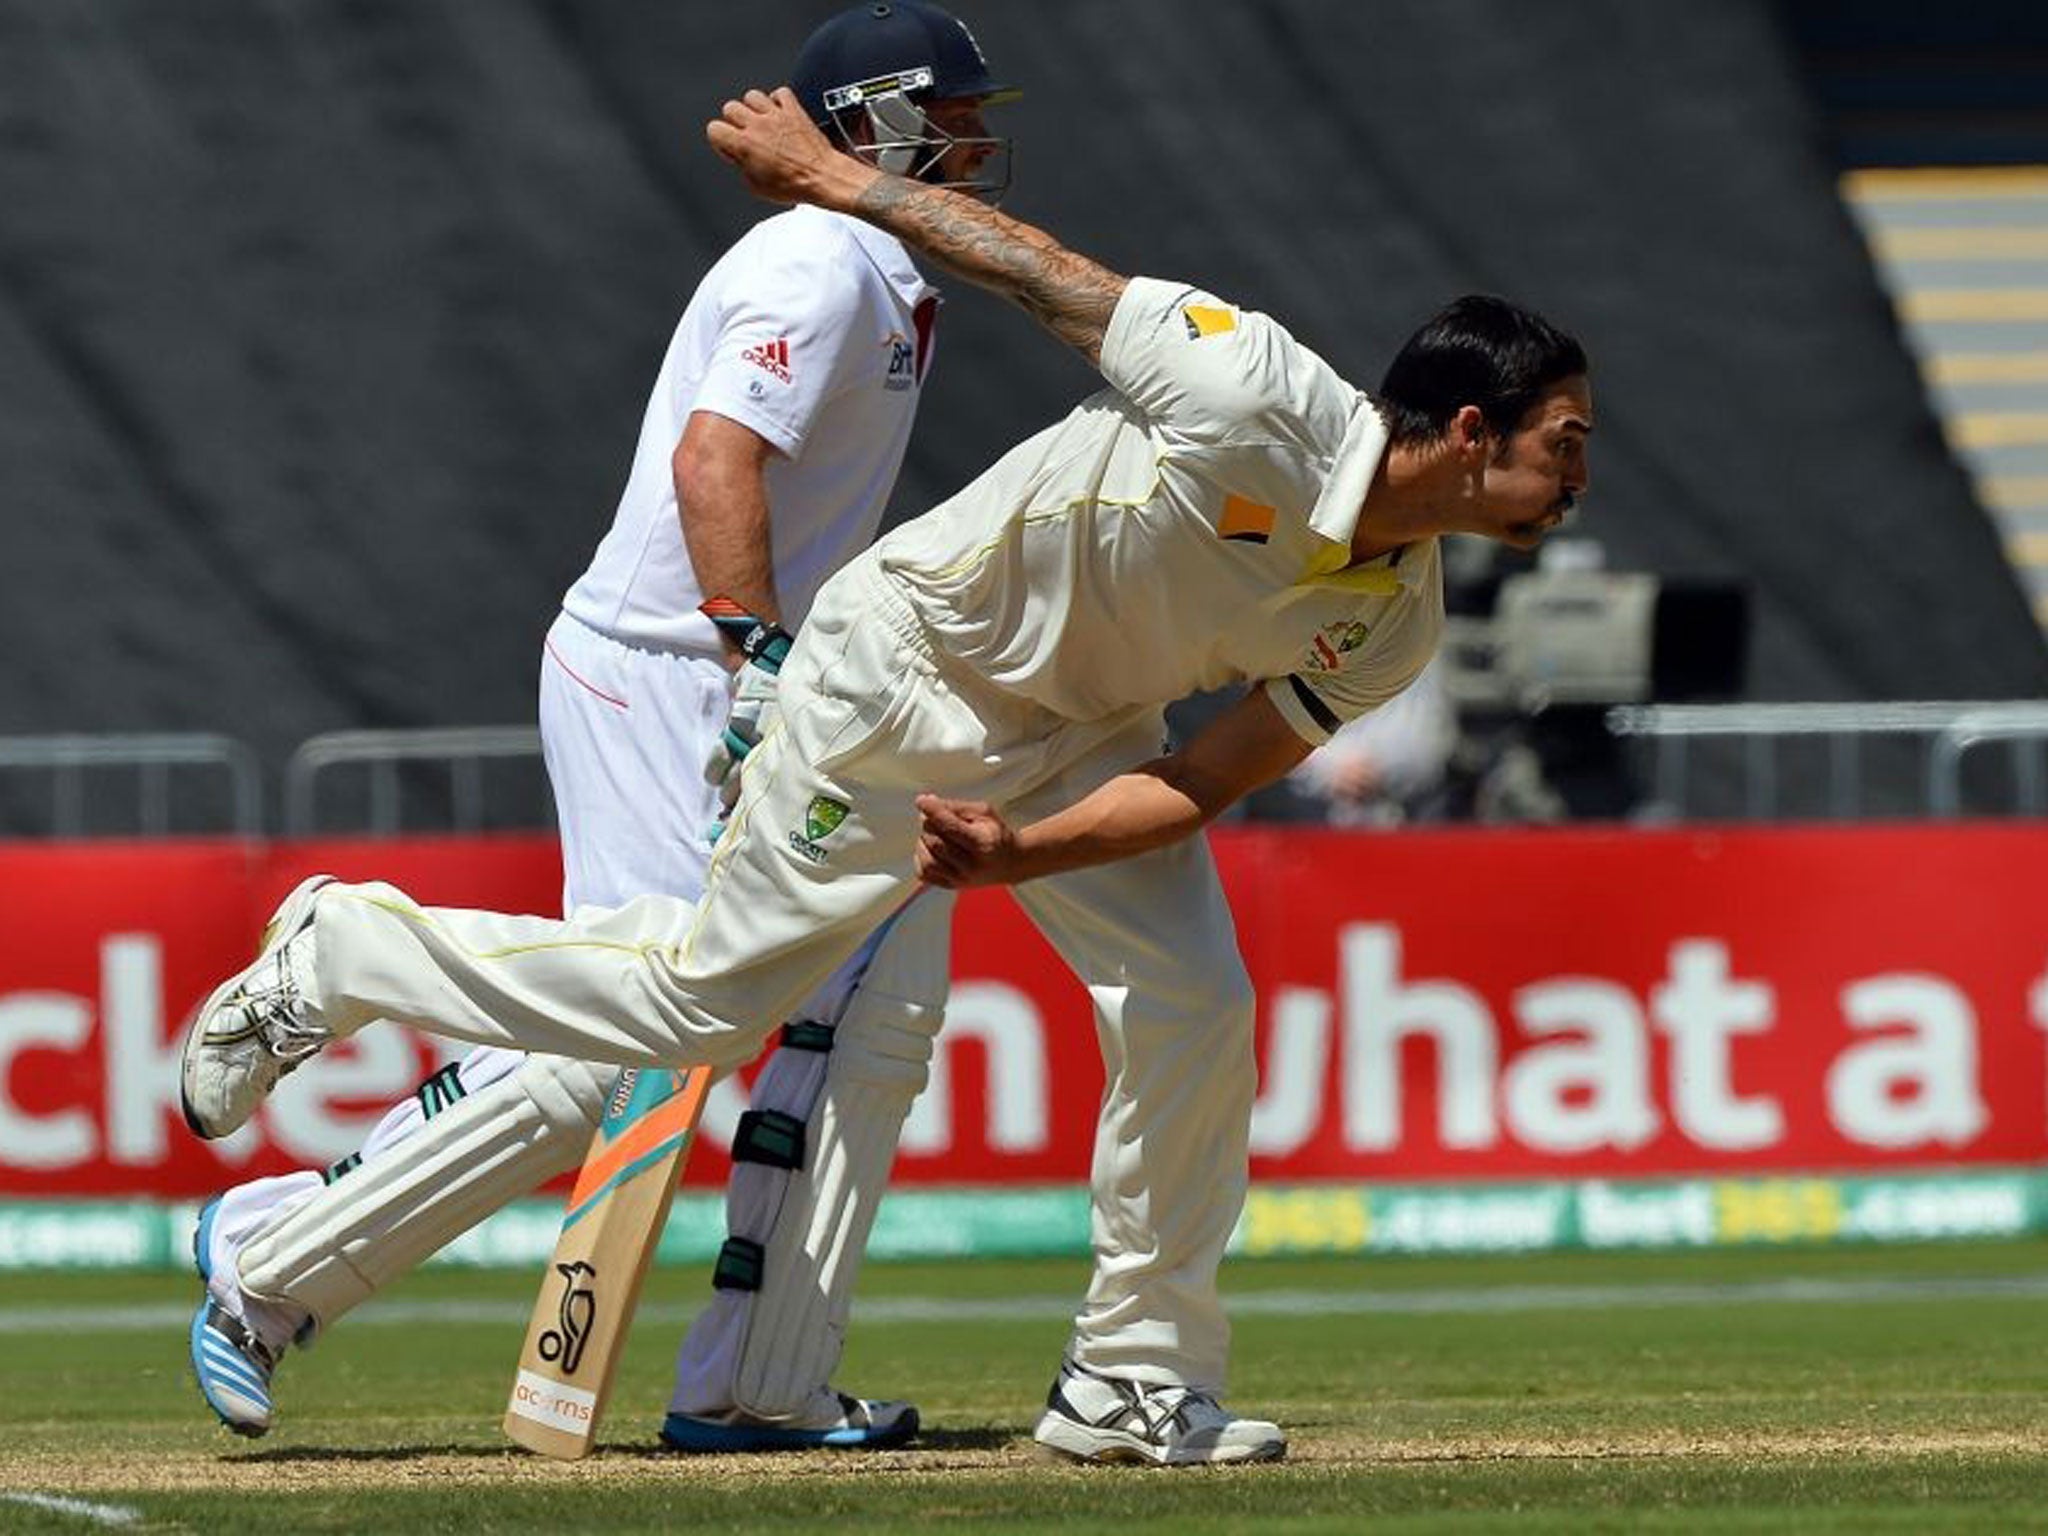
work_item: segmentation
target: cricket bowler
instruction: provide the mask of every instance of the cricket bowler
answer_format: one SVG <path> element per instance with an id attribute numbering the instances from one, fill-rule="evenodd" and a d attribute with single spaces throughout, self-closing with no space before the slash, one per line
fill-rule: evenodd
<path id="1" fill-rule="evenodd" d="M 565 921 L 422 907 L 389 885 L 309 880 L 288 899 L 256 964 L 221 983 L 191 1027 L 181 1067 L 187 1118 L 208 1137 L 244 1124 L 285 1067 L 382 1017 L 480 1043 L 665 1067 L 736 1064 L 919 888 L 1005 884 L 1091 994 L 1107 1076 L 1091 1167 L 1094 1272 L 1035 1433 L 1040 1444 L 1075 1458 L 1175 1465 L 1277 1459 L 1286 1449 L 1281 1428 L 1223 1407 L 1229 1339 L 1216 1273 L 1245 1192 L 1255 1001 L 1202 827 L 1244 794 L 1285 774 L 1338 727 L 1399 693 L 1427 663 L 1442 629 L 1439 535 L 1466 532 L 1533 547 L 1584 494 L 1593 411 L 1586 356 L 1577 342 L 1524 307 L 1478 295 L 1452 302 L 1411 336 L 1372 393 L 1351 385 L 1271 318 L 1177 281 L 1119 275 L 966 195 L 897 177 L 833 149 L 788 89 L 728 101 L 707 136 L 759 195 L 862 218 L 953 273 L 1017 302 L 1100 371 L 1107 387 L 1007 454 L 950 500 L 885 537 L 824 585 L 781 671 L 779 724 L 761 738 L 698 903 L 657 896 Z M 1234 684 L 1243 697 L 1182 746 L 1164 748 L 1163 707 L 1191 693 Z"/>

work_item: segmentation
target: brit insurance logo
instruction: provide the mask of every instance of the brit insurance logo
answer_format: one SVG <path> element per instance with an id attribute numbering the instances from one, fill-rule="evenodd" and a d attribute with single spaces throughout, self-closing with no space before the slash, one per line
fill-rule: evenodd
<path id="1" fill-rule="evenodd" d="M 1365 640 L 1369 632 L 1367 624 L 1357 621 L 1339 621 L 1323 628 L 1313 639 L 1306 667 L 1312 671 L 1330 671 L 1339 667 L 1343 655 L 1358 648 Z"/>
<path id="2" fill-rule="evenodd" d="M 557 1328 L 544 1331 L 538 1339 L 538 1349 L 543 1360 L 558 1365 L 563 1375 L 573 1375 L 577 1370 L 595 1322 L 596 1298 L 591 1284 L 598 1272 L 584 1261 L 555 1265 L 564 1282 L 564 1290 L 558 1306 Z"/>
<path id="3" fill-rule="evenodd" d="M 783 336 L 743 349 L 741 359 L 764 370 L 785 384 L 793 382 L 791 351 L 787 336 Z"/>
<path id="4" fill-rule="evenodd" d="M 889 349 L 889 362 L 884 381 L 884 388 L 891 391 L 909 390 L 916 384 L 915 347 L 904 333 L 892 331 L 882 344 Z"/>
<path id="5" fill-rule="evenodd" d="M 813 798 L 807 807 L 804 830 L 800 833 L 793 829 L 788 835 L 789 846 L 800 855 L 814 863 L 823 863 L 828 855 L 820 844 L 841 826 L 850 812 L 846 803 L 821 795 Z"/>

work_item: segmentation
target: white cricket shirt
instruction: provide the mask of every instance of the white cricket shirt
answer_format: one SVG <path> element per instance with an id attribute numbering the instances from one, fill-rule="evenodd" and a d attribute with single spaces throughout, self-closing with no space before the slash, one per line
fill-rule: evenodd
<path id="1" fill-rule="evenodd" d="M 710 410 L 750 428 L 779 450 L 766 465 L 773 564 L 785 628 L 797 629 L 823 580 L 874 539 L 901 464 L 930 356 L 937 298 L 896 238 L 854 219 L 801 206 L 765 220 L 742 237 L 706 274 L 676 327 L 646 410 L 631 472 L 610 530 L 562 605 L 578 621 L 621 642 L 714 657 L 721 652 L 715 630 L 696 610 L 705 596 L 687 557 L 673 480 L 671 457 L 693 411 Z"/>
<path id="2" fill-rule="evenodd" d="M 1399 692 L 1420 672 L 1437 645 L 1443 612 L 1437 541 L 1428 538 L 1364 566 L 1344 569 L 1357 519 L 1388 439 L 1372 402 L 1267 316 L 1230 306 L 1183 284 L 1142 278 L 1131 280 L 1108 327 L 1099 367 L 1111 387 L 1087 399 L 1063 421 L 1020 444 L 944 505 L 888 534 L 875 553 L 908 596 L 942 653 L 1062 716 L 1082 721 L 1235 683 L 1260 680 L 1293 729 L 1312 744 Z"/>

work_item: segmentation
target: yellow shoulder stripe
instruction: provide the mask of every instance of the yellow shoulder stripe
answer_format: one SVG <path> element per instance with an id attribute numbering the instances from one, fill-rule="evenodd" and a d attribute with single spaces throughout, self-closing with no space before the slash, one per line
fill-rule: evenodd
<path id="1" fill-rule="evenodd" d="M 1183 311 L 1191 339 L 1226 333 L 1237 329 L 1237 312 L 1227 308 L 1191 304 L 1183 307 Z"/>
<path id="2" fill-rule="evenodd" d="M 1397 572 L 1381 567 L 1367 566 L 1341 569 L 1330 573 L 1308 575 L 1302 584 L 1328 585 L 1376 596 L 1393 596 L 1401 591 L 1401 581 Z"/>
<path id="3" fill-rule="evenodd" d="M 1297 584 L 1324 584 L 1374 595 L 1390 596 L 1399 592 L 1401 585 L 1399 573 L 1388 565 L 1377 562 L 1355 567 L 1349 565 L 1349 549 L 1342 544 L 1325 543 L 1312 553 Z"/>

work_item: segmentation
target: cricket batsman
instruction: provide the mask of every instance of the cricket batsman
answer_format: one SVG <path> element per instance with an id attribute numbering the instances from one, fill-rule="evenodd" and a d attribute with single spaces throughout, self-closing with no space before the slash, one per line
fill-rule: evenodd
<path id="1" fill-rule="evenodd" d="M 935 355 L 939 298 L 901 241 L 867 222 L 808 206 L 762 220 L 710 268 L 676 327 L 649 398 L 635 457 L 611 527 L 547 633 L 540 664 L 540 729 L 564 847 L 564 909 L 619 906 L 648 891 L 693 898 L 702 888 L 713 826 L 740 783 L 737 762 L 774 714 L 777 668 L 820 583 L 877 534 Z M 950 901 L 923 899 L 788 1015 L 739 1126 L 714 1296 L 681 1346 L 662 1441 L 678 1451 L 745 1451 L 898 1445 L 919 1429 L 912 1403 L 843 1394 L 831 1385 L 862 1253 L 908 1110 L 924 1082 L 946 995 Z M 497 1046 L 481 1048 L 436 1073 L 377 1125 L 361 1152 L 327 1170 L 244 1182 L 204 1206 L 196 1250 L 207 1293 L 191 1326 L 192 1361 L 208 1406 L 236 1433 L 261 1436 L 272 1425 L 272 1378 L 292 1341 L 311 1337 L 489 1214 L 581 1162 L 617 1067 Z M 793 78 L 806 110 L 849 150 L 894 173 L 992 200 L 1008 182 L 1008 142 L 989 135 L 982 111 L 1017 94 L 995 78 L 966 24 L 922 0 L 858 4 L 823 23 L 798 50 Z"/>

